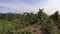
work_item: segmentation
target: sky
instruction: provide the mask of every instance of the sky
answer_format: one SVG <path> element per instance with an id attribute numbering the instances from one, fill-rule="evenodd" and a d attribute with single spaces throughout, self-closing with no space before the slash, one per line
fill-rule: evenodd
<path id="1" fill-rule="evenodd" d="M 8 12 L 17 13 L 30 12 L 37 13 L 39 11 L 39 7 L 40 8 L 45 10 L 43 11 L 49 15 L 53 14 L 54 12 L 58 10 L 60 14 L 60 10 L 59 5 L 60 1 L 58 0 L 0 0 L 0 12 L 7 13 Z"/>

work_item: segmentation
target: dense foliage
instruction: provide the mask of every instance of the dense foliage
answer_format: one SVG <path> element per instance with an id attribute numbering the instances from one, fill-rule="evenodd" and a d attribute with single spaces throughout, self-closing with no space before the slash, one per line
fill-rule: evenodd
<path id="1" fill-rule="evenodd" d="M 29 28 L 27 27 L 32 26 L 35 24 L 39 23 L 40 26 L 39 27 L 41 26 L 42 34 L 59 34 L 60 32 L 60 15 L 59 15 L 57 10 L 54 14 L 50 15 L 48 15 L 42 11 L 45 9 L 40 9 L 38 10 L 40 11 L 35 14 L 31 12 L 31 13 L 26 12 L 22 14 L 16 13 L 9 13 L 11 12 L 7 13 L 0 13 L 0 34 L 32 34 L 34 33 L 25 28 Z"/>

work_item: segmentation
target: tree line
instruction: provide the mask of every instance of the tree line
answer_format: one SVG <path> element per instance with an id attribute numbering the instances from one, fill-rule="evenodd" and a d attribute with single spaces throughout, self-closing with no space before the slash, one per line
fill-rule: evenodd
<path id="1" fill-rule="evenodd" d="M 18 30 L 20 29 L 23 29 L 34 24 L 39 23 L 40 23 L 41 28 L 42 32 L 42 34 L 60 34 L 60 14 L 57 13 L 60 11 L 56 11 L 54 14 L 50 15 L 48 15 L 42 11 L 45 9 L 39 9 L 39 11 L 35 14 L 31 12 L 31 13 L 26 12 L 22 14 L 16 13 L 9 13 L 11 12 L 7 13 L 0 13 L 0 24 L 1 22 L 0 27 L 1 25 L 0 29 L 0 33 L 3 34 L 32 34 L 32 32 L 26 31 L 27 30 L 21 31 L 24 33 L 20 33 L 22 32 Z M 13 31 L 14 29 L 14 33 Z M 18 31 L 18 33 L 16 32 Z M 3 33 L 3 32 L 4 32 L 5 33 Z M 27 33 L 28 32 L 30 33 Z"/>

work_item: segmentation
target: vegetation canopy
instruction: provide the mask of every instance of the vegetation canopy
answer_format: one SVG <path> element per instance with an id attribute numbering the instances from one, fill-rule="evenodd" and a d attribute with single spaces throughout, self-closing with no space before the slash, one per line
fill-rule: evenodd
<path id="1" fill-rule="evenodd" d="M 31 13 L 26 12 L 22 14 L 16 13 L 9 13 L 11 12 L 7 13 L 0 13 L 0 34 L 60 34 L 60 14 L 57 13 L 60 11 L 56 11 L 54 14 L 50 15 L 48 15 L 42 11 L 44 11 L 44 9 L 40 9 L 38 10 L 40 11 L 35 14 L 31 12 Z"/>

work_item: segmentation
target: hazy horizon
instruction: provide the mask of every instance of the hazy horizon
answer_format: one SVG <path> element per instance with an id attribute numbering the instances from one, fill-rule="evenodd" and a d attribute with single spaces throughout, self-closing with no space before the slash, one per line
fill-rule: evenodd
<path id="1" fill-rule="evenodd" d="M 44 9 L 44 12 L 47 13 L 49 15 L 53 14 L 55 11 L 57 11 L 57 10 L 60 11 L 59 9 L 60 9 L 59 7 L 59 0 L 0 0 L 0 12 L 6 13 L 6 12 L 12 12 L 12 13 L 34 12 L 34 13 L 38 12 L 39 8 Z M 60 13 L 60 12 L 59 13 Z"/>

